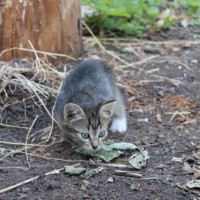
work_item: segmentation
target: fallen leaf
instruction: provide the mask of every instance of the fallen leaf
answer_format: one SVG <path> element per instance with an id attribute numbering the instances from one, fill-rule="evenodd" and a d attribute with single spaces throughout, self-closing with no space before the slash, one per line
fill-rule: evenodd
<path id="1" fill-rule="evenodd" d="M 116 158 L 125 153 L 127 151 L 131 152 L 130 151 L 134 153 L 129 159 L 129 163 L 135 168 L 137 169 L 141 169 L 142 166 L 146 166 L 146 161 L 149 157 L 148 156 L 148 152 L 144 150 L 140 150 L 136 145 L 129 143 L 123 142 L 117 143 L 109 142 L 109 144 L 104 144 L 102 147 L 102 149 L 96 151 L 86 152 L 87 154 L 88 155 L 99 158 L 106 162 L 109 162 L 115 158 Z M 78 152 L 81 153 L 83 152 Z M 85 155 L 85 152 L 84 153 Z"/>
<path id="2" fill-rule="evenodd" d="M 200 188 L 200 180 L 189 180 L 188 182 L 187 180 L 186 186 L 191 189 L 196 188 Z"/>
<path id="3" fill-rule="evenodd" d="M 84 172 L 85 170 L 86 172 L 86 169 L 81 167 L 68 166 L 64 166 L 65 173 L 67 173 L 71 175 L 78 175 Z"/>
<path id="4" fill-rule="evenodd" d="M 139 150 L 139 149 L 136 145 L 129 143 L 123 142 L 119 142 L 121 143 L 115 143 L 108 145 L 104 145 L 103 148 L 105 150 L 112 151 L 113 149 L 122 150 Z"/>
<path id="5" fill-rule="evenodd" d="M 140 150 L 142 151 L 139 151 L 133 154 L 129 159 L 129 163 L 136 169 L 140 169 L 144 166 L 146 166 L 146 160 L 149 158 L 148 153 L 148 152 L 144 150 Z"/>
<path id="6" fill-rule="evenodd" d="M 138 188 L 136 184 L 134 183 L 132 183 L 129 187 L 131 191 L 138 190 Z"/>
<path id="7" fill-rule="evenodd" d="M 98 168 L 93 169 L 89 170 L 86 170 L 85 174 L 84 172 L 84 175 L 86 179 L 90 178 L 90 177 L 95 175 L 102 171 L 104 168 L 100 167 Z"/>
<path id="8" fill-rule="evenodd" d="M 107 150 L 103 150 L 103 149 L 101 150 L 97 150 L 99 151 L 95 153 L 91 153 L 90 155 L 96 157 L 97 157 L 105 161 L 105 162 L 109 162 L 115 158 L 120 156 L 120 155 L 124 153 L 124 152 L 119 150 L 113 149 L 109 151 Z"/>

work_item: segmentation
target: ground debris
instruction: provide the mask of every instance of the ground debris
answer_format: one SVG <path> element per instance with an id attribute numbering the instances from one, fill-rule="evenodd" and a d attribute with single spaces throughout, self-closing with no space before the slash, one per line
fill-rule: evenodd
<path id="1" fill-rule="evenodd" d="M 197 106 L 195 102 L 190 98 L 184 95 L 177 95 L 173 96 L 168 96 L 161 100 L 163 101 L 160 101 L 164 104 L 167 104 L 173 106 L 180 111 L 190 111 L 192 109 L 196 108 Z"/>

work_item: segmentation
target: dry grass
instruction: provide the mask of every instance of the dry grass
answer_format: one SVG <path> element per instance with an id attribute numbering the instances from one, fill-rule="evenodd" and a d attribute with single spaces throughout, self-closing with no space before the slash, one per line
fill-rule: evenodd
<path id="1" fill-rule="evenodd" d="M 35 147 L 48 146 L 44 144 L 50 139 L 53 127 L 54 120 L 52 113 L 46 106 L 46 102 L 49 97 L 56 97 L 60 86 L 60 83 L 67 74 L 68 73 L 60 72 L 49 62 L 48 63 L 47 56 L 55 57 L 53 56 L 63 56 L 65 55 L 53 54 L 46 52 L 36 51 L 30 42 L 31 49 L 19 49 L 22 50 L 32 51 L 35 55 L 35 60 L 31 59 L 21 59 L 17 61 L 4 62 L 0 61 L 0 112 L 6 111 L 11 106 L 16 106 L 20 103 L 24 103 L 24 108 L 26 113 L 26 100 L 32 99 L 36 105 L 43 108 L 48 114 L 52 120 L 51 128 L 47 125 L 49 135 L 46 140 L 41 143 L 37 144 L 28 143 L 29 139 L 34 135 L 38 133 L 43 132 L 43 130 L 33 133 L 32 128 L 36 121 L 38 116 L 33 121 L 31 127 L 26 127 L 17 125 L 7 124 L 5 121 L 4 124 L 2 118 L 0 114 L 0 126 L 7 128 L 28 130 L 25 142 L 1 141 L 0 144 L 11 147 L 7 151 L 8 153 L 4 155 L 1 159 L 2 160 L 11 155 L 18 153 L 25 153 L 27 162 L 29 167 L 31 166 L 29 162 L 28 154 L 29 155 L 28 150 Z M 16 91 L 20 91 L 28 96 L 28 98 L 18 97 L 13 97 Z M 13 147 L 17 145 L 22 145 L 22 147 L 15 149 Z M 8 49 L 3 52 L 0 55 L 7 51 L 11 50 L 13 49 Z M 43 57 L 42 57 L 37 54 L 43 54 Z"/>

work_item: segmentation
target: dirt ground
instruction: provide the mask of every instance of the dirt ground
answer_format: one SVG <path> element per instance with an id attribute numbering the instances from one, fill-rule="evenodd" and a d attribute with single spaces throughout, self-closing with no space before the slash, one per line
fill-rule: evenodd
<path id="1" fill-rule="evenodd" d="M 169 30 L 154 34 L 145 39 L 150 42 L 158 41 L 154 43 L 141 43 L 134 44 L 130 41 L 104 43 L 106 48 L 130 63 L 136 63 L 133 67 L 129 67 L 109 55 L 90 43 L 85 39 L 85 50 L 77 62 L 67 62 L 61 65 L 60 70 L 64 66 L 68 69 L 73 67 L 82 60 L 86 58 L 96 58 L 100 57 L 113 62 L 115 66 L 114 70 L 121 85 L 126 87 L 127 101 L 128 130 L 125 134 L 111 133 L 109 137 L 117 141 L 131 142 L 148 151 L 150 157 L 147 162 L 147 166 L 139 170 L 127 168 L 119 169 L 143 175 L 139 178 L 126 175 L 116 175 L 118 168 L 109 166 L 99 160 L 74 153 L 69 146 L 64 143 L 55 143 L 60 131 L 55 127 L 53 133 L 53 144 L 47 147 L 41 146 L 30 148 L 22 154 L 17 150 L 24 147 L 14 143 L 25 143 L 29 130 L 15 127 L 0 126 L 0 152 L 1 156 L 0 165 L 0 190 L 37 176 L 38 178 L 29 183 L 7 191 L 1 191 L 0 196 L 1 200 L 31 199 L 36 200 L 98 199 L 133 200 L 191 200 L 200 199 L 200 192 L 196 189 L 189 189 L 186 185 L 186 181 L 200 178 L 200 131 L 199 127 L 200 115 L 199 109 L 200 101 L 200 27 L 186 29 L 178 27 L 174 27 Z M 32 137 L 28 138 L 28 143 L 34 143 L 38 144 L 49 130 L 44 128 L 51 127 L 51 119 L 42 106 L 38 106 L 37 98 L 29 99 L 9 106 L 4 109 L 1 101 L 0 105 L 1 111 L 0 119 L 2 124 L 14 125 L 24 127 L 30 127 L 37 115 L 37 120 L 29 133 Z M 78 164 L 89 169 L 104 167 L 102 171 L 86 180 L 82 174 L 74 176 L 66 174 L 62 171 L 58 174 L 46 175 L 45 173 L 62 168 L 66 165 Z M 20 100 L 28 98 L 29 94 L 17 88 L 8 94 L 10 98 Z M 110 163 L 127 164 L 127 156 L 122 156 Z M 45 103 L 47 108 L 51 111 L 55 98 L 51 97 Z M 131 45 L 134 49 L 129 52 L 124 52 L 123 48 Z M 130 189 L 132 182 L 136 187 L 135 191 Z M 30 162 L 27 162 L 27 155 Z M 0 98 L 4 98 L 3 93 Z"/>

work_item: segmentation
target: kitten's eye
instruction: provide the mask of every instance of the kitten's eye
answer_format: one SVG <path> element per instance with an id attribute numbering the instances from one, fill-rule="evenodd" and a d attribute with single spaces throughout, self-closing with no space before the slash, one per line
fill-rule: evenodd
<path id="1" fill-rule="evenodd" d="M 99 138 L 103 138 L 105 135 L 105 131 L 101 131 L 100 133 L 99 131 Z"/>
<path id="2" fill-rule="evenodd" d="M 84 139 L 88 139 L 90 137 L 88 133 L 81 133 L 82 138 Z"/>

